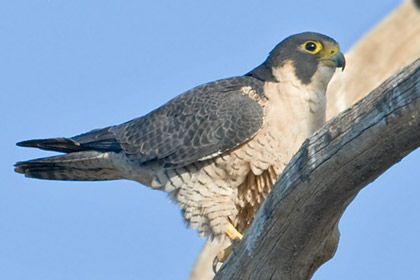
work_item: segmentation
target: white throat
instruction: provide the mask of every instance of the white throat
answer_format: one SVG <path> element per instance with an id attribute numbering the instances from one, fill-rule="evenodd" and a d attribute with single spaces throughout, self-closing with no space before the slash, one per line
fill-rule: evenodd
<path id="1" fill-rule="evenodd" d="M 321 64 L 311 79 L 310 84 L 302 84 L 295 74 L 295 70 L 292 63 L 287 63 L 281 67 L 273 70 L 273 74 L 278 81 L 278 95 L 286 95 L 283 97 L 292 100 L 293 100 L 291 106 L 295 107 L 294 111 L 298 119 L 301 118 L 306 120 L 307 131 L 309 136 L 319 129 L 325 121 L 326 101 L 326 92 L 327 86 L 335 71 L 335 68 L 326 66 Z"/>

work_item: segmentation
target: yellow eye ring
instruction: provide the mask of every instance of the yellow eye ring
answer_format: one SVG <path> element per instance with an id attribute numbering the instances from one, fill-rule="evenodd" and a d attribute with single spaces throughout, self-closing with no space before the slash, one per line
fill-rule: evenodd
<path id="1" fill-rule="evenodd" d="M 301 45 L 302 49 L 307 52 L 313 54 L 315 54 L 321 51 L 323 47 L 321 43 L 317 41 L 307 41 Z"/>

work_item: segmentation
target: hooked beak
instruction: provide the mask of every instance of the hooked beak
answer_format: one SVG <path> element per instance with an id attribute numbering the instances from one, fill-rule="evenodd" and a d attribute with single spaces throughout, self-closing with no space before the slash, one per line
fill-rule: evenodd
<path id="1" fill-rule="evenodd" d="M 335 53 L 330 59 L 331 60 L 335 63 L 337 68 L 341 68 L 343 72 L 344 71 L 346 62 L 345 59 L 344 55 L 340 52 Z"/>
<path id="2" fill-rule="evenodd" d="M 345 67 L 346 62 L 344 56 L 338 48 L 339 47 L 333 47 L 325 50 L 325 54 L 321 59 L 322 62 L 326 65 L 330 67 L 342 68 L 343 72 Z"/>

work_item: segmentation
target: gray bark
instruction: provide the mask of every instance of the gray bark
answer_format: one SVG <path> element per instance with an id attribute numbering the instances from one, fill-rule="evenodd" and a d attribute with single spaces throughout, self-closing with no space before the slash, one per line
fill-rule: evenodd
<path id="1" fill-rule="evenodd" d="M 330 121 L 305 142 L 285 169 L 258 213 L 250 228 L 216 275 L 214 279 L 310 279 L 315 270 L 334 255 L 339 240 L 338 223 L 344 211 L 360 190 L 401 159 L 420 145 L 420 58 L 392 77 L 359 102 Z"/>

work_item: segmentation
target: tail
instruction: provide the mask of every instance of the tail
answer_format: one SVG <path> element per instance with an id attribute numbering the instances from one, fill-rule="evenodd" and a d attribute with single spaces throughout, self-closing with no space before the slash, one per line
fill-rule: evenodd
<path id="1" fill-rule="evenodd" d="M 66 153 L 68 154 L 44 158 L 20 162 L 15 163 L 15 171 L 23 174 L 27 177 L 56 180 L 71 180 L 86 181 L 119 179 L 123 178 L 120 171 L 116 168 L 109 157 L 110 155 L 114 155 L 122 150 L 110 127 L 102 129 L 97 129 L 81 135 L 70 138 L 58 138 L 30 140 L 17 143 L 18 146 L 39 148 L 45 150 L 49 150 Z"/>
<path id="2" fill-rule="evenodd" d="M 40 139 L 30 140 L 24 141 L 17 143 L 17 146 L 26 147 L 32 147 L 41 149 L 67 153 L 82 151 L 90 151 L 92 150 L 105 152 L 110 151 L 118 152 L 122 151 L 120 144 L 113 133 L 111 131 L 111 126 L 106 128 L 93 130 L 87 133 L 83 134 L 70 138 L 60 138 Z"/>
<path id="3" fill-rule="evenodd" d="M 49 150 L 67 153 L 75 152 L 84 150 L 80 143 L 73 140 L 69 138 L 52 138 L 50 139 L 39 139 L 24 141 L 20 142 L 16 144 L 17 146 L 26 147 L 32 147 L 41 149 L 45 150 Z"/>
<path id="4" fill-rule="evenodd" d="M 15 163 L 15 171 L 23 174 L 27 177 L 43 179 L 59 180 L 91 181 L 121 179 L 122 177 L 121 172 L 115 168 L 112 162 L 109 158 L 109 152 L 85 151 L 75 152 L 64 155 L 50 157 L 26 161 Z"/>

